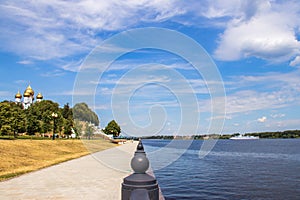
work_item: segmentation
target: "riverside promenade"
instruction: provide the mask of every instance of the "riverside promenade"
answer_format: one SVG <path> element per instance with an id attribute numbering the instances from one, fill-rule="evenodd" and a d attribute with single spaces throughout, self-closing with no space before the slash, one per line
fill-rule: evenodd
<path id="1" fill-rule="evenodd" d="M 131 157 L 132 159 L 138 143 L 136 141 L 124 144 L 114 148 L 109 149 L 89 155 L 62 163 L 17 177 L 6 181 L 0 182 L 0 200 L 12 199 L 17 200 L 47 199 L 56 200 L 97 199 L 114 200 L 121 199 L 121 183 L 123 182 L 123 178 L 129 175 L 132 171 L 130 165 Z"/>

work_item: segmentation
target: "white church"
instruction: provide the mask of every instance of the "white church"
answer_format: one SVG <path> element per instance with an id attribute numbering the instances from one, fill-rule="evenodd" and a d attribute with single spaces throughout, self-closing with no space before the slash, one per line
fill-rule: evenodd
<path id="1" fill-rule="evenodd" d="M 15 96 L 15 102 L 18 103 L 22 104 L 24 109 L 26 109 L 30 107 L 34 102 L 34 90 L 32 89 L 30 85 L 28 85 L 28 86 L 24 92 L 23 96 L 24 98 L 22 102 L 22 96 L 18 90 L 18 92 Z M 39 94 L 36 97 L 36 102 L 39 102 L 43 100 L 43 97 L 41 93 L 37 93 Z"/>

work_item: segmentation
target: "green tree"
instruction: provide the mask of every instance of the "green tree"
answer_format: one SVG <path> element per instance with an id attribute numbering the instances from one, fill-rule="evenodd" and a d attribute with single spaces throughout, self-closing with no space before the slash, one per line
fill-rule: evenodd
<path id="1" fill-rule="evenodd" d="M 61 112 L 63 119 L 63 128 L 64 134 L 69 136 L 70 135 L 72 134 L 72 129 L 74 126 L 73 113 L 71 107 L 70 109 L 68 102 L 67 105 L 66 103 L 62 109 L 61 108 Z"/>
<path id="2" fill-rule="evenodd" d="M 97 126 L 99 125 L 99 119 L 96 113 L 91 110 L 86 103 L 77 103 L 73 108 L 73 113 L 74 119 L 77 119 L 81 121 L 90 122 Z"/>
<path id="3" fill-rule="evenodd" d="M 67 104 L 65 104 L 61 111 L 63 118 L 67 119 L 71 117 L 73 117 L 72 109 L 70 107 L 68 102 Z"/>
<path id="4" fill-rule="evenodd" d="M 22 107 L 22 105 L 7 101 L 0 102 L 0 135 L 12 135 L 12 133 L 15 137 L 21 132 L 27 132 L 27 134 L 32 135 L 39 133 L 47 133 L 52 132 L 54 128 L 56 133 L 68 135 L 72 134 L 73 129 L 75 129 L 77 133 L 81 133 L 85 128 L 84 124 L 91 123 L 95 124 L 97 127 L 99 124 L 99 120 L 97 115 L 84 103 L 77 104 L 71 109 L 68 103 L 63 106 L 63 108 L 59 108 L 59 104 L 49 100 L 45 100 L 32 104 L 28 109 L 24 110 Z M 55 128 L 54 125 L 54 120 L 51 113 L 57 113 L 57 118 L 55 118 Z M 88 128 L 89 136 L 93 135 L 93 129 Z M 77 117 L 77 124 L 74 123 L 74 115 Z M 84 121 L 87 122 L 83 124 L 79 121 Z M 77 114 L 74 114 L 74 110 L 76 111 Z"/>
<path id="5" fill-rule="evenodd" d="M 12 102 L 5 101 L 0 103 L 0 131 L 2 135 L 9 135 L 13 134 L 15 138 L 18 134 L 20 132 L 24 132 L 25 130 L 25 115 L 23 110 L 20 105 L 17 104 L 13 102 Z"/>
<path id="6" fill-rule="evenodd" d="M 39 132 L 40 132 L 41 129 L 40 124 L 36 116 L 34 115 L 30 115 L 27 117 L 26 130 L 27 134 L 30 135 L 34 135 Z"/>
<path id="7" fill-rule="evenodd" d="M 113 134 L 114 137 L 118 137 L 119 136 L 121 132 L 121 128 L 120 127 L 115 120 L 111 120 L 113 121 L 110 121 L 103 131 L 106 134 Z"/>
<path id="8" fill-rule="evenodd" d="M 40 122 L 41 122 L 41 133 L 47 133 L 52 131 L 53 129 L 53 124 L 52 126 L 53 120 L 51 114 L 52 114 L 51 111 L 47 111 L 42 113 L 42 118 Z"/>
<path id="9" fill-rule="evenodd" d="M 5 125 L 7 124 L 3 125 L 2 126 L 0 132 L 1 130 L 1 135 L 9 135 L 11 133 L 12 129 L 10 125 Z"/>
<path id="10" fill-rule="evenodd" d="M 45 133 L 50 132 L 53 130 L 54 126 L 54 121 L 53 116 L 52 118 L 52 113 L 56 113 L 59 115 L 58 116 L 55 120 L 56 120 L 55 127 L 55 132 L 61 132 L 63 125 L 63 118 L 61 112 L 59 108 L 59 104 L 49 100 L 42 100 L 44 101 L 34 103 L 34 104 L 29 107 L 26 111 L 27 125 L 26 123 L 27 131 L 28 135 L 32 135 L 36 133 Z"/>
<path id="11" fill-rule="evenodd" d="M 67 119 L 63 119 L 63 128 L 64 134 L 70 136 L 72 133 L 73 124 L 73 120 Z"/>
<path id="12" fill-rule="evenodd" d="M 9 102 L 1 102 L 0 109 L 0 127 L 1 135 L 8 135 L 11 131 L 11 127 L 9 117 L 10 119 L 11 107 Z"/>
<path id="13" fill-rule="evenodd" d="M 10 121 L 13 132 L 14 138 L 16 138 L 19 132 L 25 132 L 26 129 L 25 126 L 26 125 L 25 122 L 26 117 L 24 111 L 21 107 L 20 105 L 12 104 L 11 117 L 11 121 Z"/>

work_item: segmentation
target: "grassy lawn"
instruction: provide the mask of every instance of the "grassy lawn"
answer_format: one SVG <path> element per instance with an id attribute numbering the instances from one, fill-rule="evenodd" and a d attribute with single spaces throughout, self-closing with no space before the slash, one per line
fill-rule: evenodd
<path id="1" fill-rule="evenodd" d="M 0 181 L 13 177 L 49 166 L 72 159 L 77 158 L 90 153 L 99 151 L 117 146 L 105 140 L 85 140 L 84 143 L 80 140 L 30 140 L 0 140 Z"/>

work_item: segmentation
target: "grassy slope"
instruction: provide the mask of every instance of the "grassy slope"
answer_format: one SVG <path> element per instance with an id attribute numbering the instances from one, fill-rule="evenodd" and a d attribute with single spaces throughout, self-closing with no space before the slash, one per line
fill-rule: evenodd
<path id="1" fill-rule="evenodd" d="M 84 145 L 81 140 L 14 140 L 0 140 L 0 181 L 22 174 L 39 169 L 59 163 L 65 161 L 83 156 L 88 154 L 92 152 L 100 151 L 108 148 L 115 147 L 116 145 L 104 140 L 96 140 L 84 141 Z"/>

